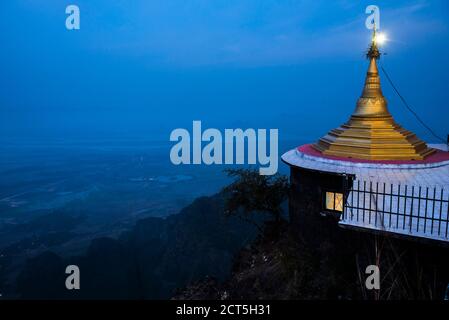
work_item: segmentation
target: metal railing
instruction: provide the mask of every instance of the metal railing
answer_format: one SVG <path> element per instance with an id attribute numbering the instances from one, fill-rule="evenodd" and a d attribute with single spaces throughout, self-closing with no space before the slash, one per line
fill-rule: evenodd
<path id="1" fill-rule="evenodd" d="M 449 195 L 443 188 L 400 185 L 389 184 L 376 182 L 358 181 L 356 180 L 347 194 L 344 210 L 341 219 L 341 223 L 362 227 L 393 232 L 415 236 L 449 241 Z"/>

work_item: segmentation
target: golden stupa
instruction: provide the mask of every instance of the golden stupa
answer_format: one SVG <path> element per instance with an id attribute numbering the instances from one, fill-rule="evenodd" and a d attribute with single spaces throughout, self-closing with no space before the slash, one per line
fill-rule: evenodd
<path id="1" fill-rule="evenodd" d="M 374 31 L 371 45 L 366 56 L 370 61 L 362 94 L 357 103 L 356 108 L 348 121 L 339 127 L 332 130 L 313 145 L 313 148 L 326 155 L 350 158 L 374 160 L 422 160 L 427 156 L 431 154 L 436 150 L 427 147 L 426 143 L 418 138 L 414 133 L 403 128 L 395 122 L 387 107 L 387 102 L 382 92 L 377 64 L 380 54 L 377 43 L 376 31 Z"/>

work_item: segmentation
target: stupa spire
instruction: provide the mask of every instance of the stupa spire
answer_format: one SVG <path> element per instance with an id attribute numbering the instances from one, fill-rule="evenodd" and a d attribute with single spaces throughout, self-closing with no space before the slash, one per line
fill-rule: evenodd
<path id="1" fill-rule="evenodd" d="M 381 55 L 379 48 L 379 35 L 374 27 L 370 46 L 366 54 L 369 64 L 362 93 L 357 102 L 356 107 L 348 122 L 332 130 L 312 146 L 323 154 L 347 158 L 377 160 L 421 160 L 435 151 L 429 147 L 413 133 L 403 128 L 395 122 L 387 107 L 387 101 L 382 92 L 380 78 L 377 63 Z"/>
<path id="2" fill-rule="evenodd" d="M 370 61 L 366 75 L 365 82 L 362 94 L 357 103 L 356 108 L 353 114 L 355 116 L 380 116 L 392 118 L 387 107 L 387 102 L 382 92 L 380 78 L 377 64 L 377 60 L 380 59 L 381 54 L 377 42 L 377 36 L 375 27 L 374 26 L 371 45 L 367 52 L 367 59 Z"/>

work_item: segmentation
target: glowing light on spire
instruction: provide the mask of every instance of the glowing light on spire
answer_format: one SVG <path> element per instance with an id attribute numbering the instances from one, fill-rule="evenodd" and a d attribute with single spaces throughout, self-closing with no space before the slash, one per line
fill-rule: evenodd
<path id="1" fill-rule="evenodd" d="M 381 46 L 388 40 L 386 35 L 383 33 L 376 33 L 374 41 L 375 41 L 375 43 Z"/>

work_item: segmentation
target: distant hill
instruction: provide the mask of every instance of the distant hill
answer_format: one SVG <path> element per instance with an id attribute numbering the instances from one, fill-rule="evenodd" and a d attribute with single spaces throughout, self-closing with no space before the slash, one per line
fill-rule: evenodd
<path id="1" fill-rule="evenodd" d="M 170 298 L 176 288 L 182 287 L 208 276 L 223 280 L 230 275 L 233 257 L 239 250 L 255 238 L 256 230 L 250 225 L 243 222 L 237 218 L 226 218 L 223 212 L 223 196 L 219 194 L 211 197 L 201 197 L 178 213 L 167 218 L 147 218 L 139 221 L 131 231 L 123 233 L 118 239 L 100 238 L 93 240 L 85 255 L 65 259 L 51 252 L 46 252 L 28 260 L 25 267 L 20 273 L 17 280 L 17 294 L 23 298 L 50 299 L 54 298 L 119 299 L 159 299 Z M 81 290 L 68 291 L 65 287 L 65 267 L 70 264 L 75 264 L 79 266 L 81 274 Z"/>

